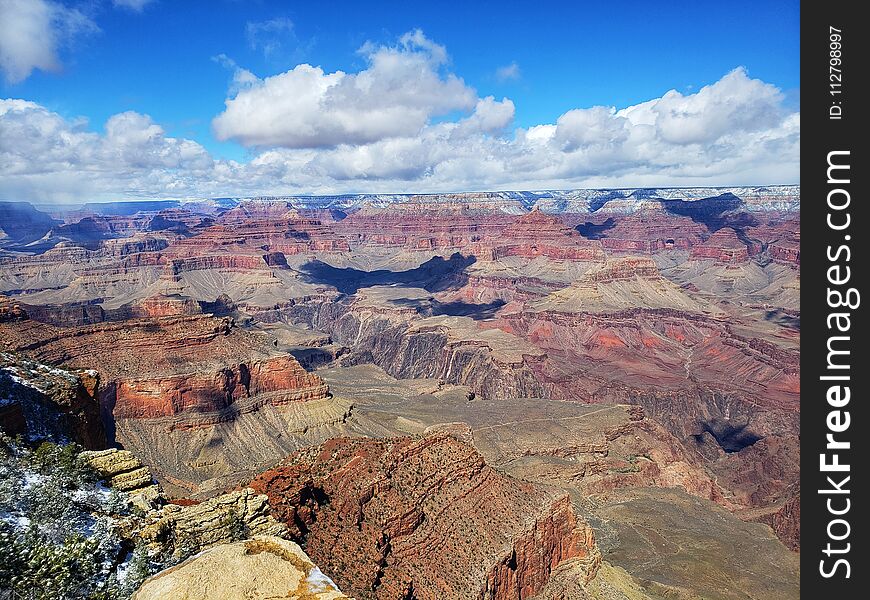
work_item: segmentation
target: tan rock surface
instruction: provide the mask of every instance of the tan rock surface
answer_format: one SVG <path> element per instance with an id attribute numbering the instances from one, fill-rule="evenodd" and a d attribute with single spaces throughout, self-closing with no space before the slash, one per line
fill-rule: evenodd
<path id="1" fill-rule="evenodd" d="M 134 600 L 250 600 L 282 598 L 289 600 L 339 600 L 348 598 L 329 579 L 325 577 L 297 544 L 274 536 L 257 536 L 252 539 L 213 547 L 187 560 L 148 579 L 133 596 Z"/>

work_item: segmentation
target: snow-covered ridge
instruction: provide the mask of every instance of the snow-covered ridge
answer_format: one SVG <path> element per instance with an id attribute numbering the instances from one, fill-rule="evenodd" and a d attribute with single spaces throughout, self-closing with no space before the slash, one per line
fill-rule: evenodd
<path id="1" fill-rule="evenodd" d="M 350 194 L 326 196 L 261 196 L 242 198 L 219 198 L 209 201 L 221 206 L 246 202 L 285 202 L 301 208 L 349 210 L 366 207 L 385 208 L 397 204 L 471 203 L 497 205 L 503 212 L 516 213 L 538 208 L 548 213 L 573 212 L 580 213 L 595 212 L 607 205 L 607 211 L 630 213 L 661 200 L 675 200 L 692 201 L 732 194 L 744 201 L 745 209 L 751 211 L 798 211 L 800 207 L 800 185 L 771 185 L 765 186 L 666 188 L 579 189 L 569 190 L 503 191 L 426 194 Z"/>

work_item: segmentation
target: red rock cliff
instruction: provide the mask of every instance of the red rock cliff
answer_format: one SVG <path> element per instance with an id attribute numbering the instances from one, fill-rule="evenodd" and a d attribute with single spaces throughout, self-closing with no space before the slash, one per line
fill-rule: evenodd
<path id="1" fill-rule="evenodd" d="M 365 439 L 334 439 L 290 456 L 282 465 L 257 477 L 250 485 L 268 496 L 275 515 L 290 526 L 323 570 L 357 598 L 416 598 L 420 600 L 483 598 L 529 598 L 543 588 L 553 568 L 568 558 L 587 557 L 589 578 L 593 577 L 601 558 L 590 527 L 576 518 L 569 500 L 549 489 L 505 476 L 487 465 L 474 448 L 441 432 L 421 438 Z"/>

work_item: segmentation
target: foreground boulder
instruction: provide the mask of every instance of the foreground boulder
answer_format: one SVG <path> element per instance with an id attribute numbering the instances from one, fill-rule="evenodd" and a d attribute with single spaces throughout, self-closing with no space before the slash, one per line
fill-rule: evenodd
<path id="1" fill-rule="evenodd" d="M 134 600 L 160 600 L 170 598 L 176 600 L 256 600 L 270 598 L 283 598 L 303 600 L 339 600 L 348 598 L 314 564 L 296 543 L 272 536 L 257 536 L 252 539 L 215 546 L 147 580 L 133 596 Z"/>

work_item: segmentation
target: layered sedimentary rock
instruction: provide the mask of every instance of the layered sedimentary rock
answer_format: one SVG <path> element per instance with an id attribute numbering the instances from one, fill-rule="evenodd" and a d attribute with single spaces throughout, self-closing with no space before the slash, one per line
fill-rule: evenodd
<path id="1" fill-rule="evenodd" d="M 19 321 L 27 319 L 28 315 L 20 303 L 11 300 L 4 296 L 0 296 L 0 323 L 7 322 Z"/>
<path id="2" fill-rule="evenodd" d="M 111 449 L 82 452 L 81 456 L 88 465 L 113 488 L 126 492 L 143 489 L 155 485 L 150 469 L 142 463 L 136 455 L 129 451 L 112 448 Z"/>
<path id="3" fill-rule="evenodd" d="M 392 246 L 417 251 L 446 249 L 455 250 L 465 248 L 478 241 L 497 232 L 512 220 L 508 215 L 485 204 L 444 203 L 438 202 L 412 201 L 393 207 L 366 207 L 352 214 L 335 226 L 337 231 L 349 240 L 359 245 Z"/>
<path id="4" fill-rule="evenodd" d="M 600 242 L 586 239 L 565 224 L 558 217 L 546 214 L 536 209 L 529 213 L 521 216 L 495 235 L 493 239 L 484 240 L 481 244 L 485 251 L 480 253 L 494 259 L 515 256 L 527 258 L 544 257 L 557 260 L 592 261 L 604 261 L 604 254 Z"/>
<path id="5" fill-rule="evenodd" d="M 541 372 L 544 377 L 557 377 L 563 393 L 579 398 L 591 398 L 596 394 L 607 393 L 606 397 L 617 399 L 622 395 L 616 383 L 657 392 L 664 390 L 696 390 L 701 381 L 703 388 L 733 395 L 739 392 L 771 408 L 797 411 L 799 399 L 799 357 L 797 353 L 758 339 L 743 337 L 731 329 L 726 322 L 708 316 L 668 309 L 630 309 L 625 311 L 596 315 L 581 315 L 547 310 L 503 316 L 509 330 L 541 347 L 551 358 L 562 357 L 574 366 L 574 372 L 582 371 L 587 379 L 583 390 L 557 375 L 558 371 Z M 610 382 L 599 387 L 591 382 L 601 380 Z"/>
<path id="6" fill-rule="evenodd" d="M 250 486 L 266 494 L 277 516 L 291 527 L 311 557 L 344 589 L 360 598 L 529 598 L 545 585 L 551 571 L 564 561 L 574 558 L 586 559 L 585 579 L 593 578 L 600 558 L 591 529 L 576 517 L 567 497 L 542 487 L 506 477 L 488 466 L 472 447 L 442 432 L 421 438 L 373 439 L 337 439 L 292 455 L 279 466 L 258 476 Z"/>
<path id="7" fill-rule="evenodd" d="M 676 486 L 745 520 L 769 525 L 789 547 L 799 547 L 797 484 L 800 346 L 799 189 L 788 185 L 761 188 L 589 190 L 458 194 L 230 199 L 174 205 L 118 206 L 64 217 L 64 224 L 35 215 L 45 232 L 27 244 L 0 242 L 0 290 L 11 298 L 0 306 L 0 329 L 4 345 L 52 365 L 100 369 L 103 412 L 110 435 L 138 453 L 173 496 L 205 498 L 232 488 L 290 453 L 342 436 L 392 436 L 467 421 L 467 435 L 496 466 L 609 504 L 624 490 Z M 512 558 L 504 553 L 474 581 L 525 596 L 530 585 L 511 569 Z M 364 374 L 355 395 L 332 397 L 317 376 L 301 370 L 300 362 L 326 378 L 336 371 Z M 407 382 L 401 393 L 379 387 L 390 374 Z M 541 592 L 581 593 L 556 581 Z M 617 565 L 643 570 L 644 559 L 634 563 L 621 557 Z M 690 548 L 691 538 L 676 530 L 674 537 Z M 709 512 L 705 505 L 691 505 L 690 514 Z"/>
<path id="8" fill-rule="evenodd" d="M 657 206 L 650 206 L 628 215 L 614 214 L 604 211 L 593 216 L 582 214 L 575 216 L 566 215 L 566 223 L 577 223 L 577 230 L 585 236 L 599 241 L 607 252 L 636 254 L 645 253 L 649 254 L 665 250 L 688 250 L 704 241 L 709 234 L 707 227 L 686 216 L 671 215 Z"/>
<path id="9" fill-rule="evenodd" d="M 691 255 L 693 258 L 704 259 L 712 259 L 722 263 L 745 262 L 749 257 L 749 249 L 746 244 L 739 239 L 734 229 L 725 227 L 719 230 L 712 235 L 703 243 L 692 248 Z"/>
<path id="10" fill-rule="evenodd" d="M 691 297 L 678 286 L 663 277 L 652 259 L 644 257 L 618 257 L 590 269 L 576 281 L 567 287 L 555 291 L 530 305 L 535 312 L 584 313 L 614 312 L 633 308 L 672 309 L 702 313 L 711 313 L 716 310 L 712 305 Z"/>
<path id="11" fill-rule="evenodd" d="M 403 378 L 428 377 L 469 386 L 478 393 L 494 397 L 531 397 L 543 395 L 546 391 L 536 378 L 530 365 L 541 355 L 539 350 L 504 331 L 478 329 L 472 318 L 443 316 L 418 319 L 416 308 L 397 306 L 379 310 L 364 299 L 357 304 L 324 303 L 317 301 L 301 303 L 286 309 L 283 313 L 290 321 L 306 323 L 315 329 L 328 332 L 334 342 L 352 347 L 355 354 L 343 359 L 345 363 L 360 362 L 373 362 L 394 376 Z"/>
<path id="12" fill-rule="evenodd" d="M 775 506 L 773 510 L 751 511 L 742 516 L 747 520 L 760 522 L 769 525 L 780 540 L 789 548 L 796 551 L 800 551 L 800 494 L 799 490 L 791 495 L 779 505 Z"/>
<path id="13" fill-rule="evenodd" d="M 245 399 L 260 397 L 262 402 L 276 406 L 292 402 L 300 402 L 325 398 L 329 391 L 319 376 L 306 372 L 292 356 L 282 356 L 229 366 L 216 372 L 196 373 L 184 373 L 158 378 L 121 379 L 116 383 L 114 418 L 152 418 L 173 416 L 186 411 L 209 412 L 220 412 Z"/>
<path id="14" fill-rule="evenodd" d="M 221 222 L 205 229 L 197 236 L 178 241 L 168 249 L 168 254 L 178 256 L 203 255 L 211 253 L 227 254 L 225 253 L 250 254 L 265 250 L 291 255 L 314 251 L 348 251 L 347 242 L 333 231 L 330 226 L 315 219 L 306 219 L 293 214 L 288 217 L 269 219 L 254 219 L 222 218 Z"/>
<path id="15" fill-rule="evenodd" d="M 176 493 L 192 494 L 203 481 L 274 461 L 303 444 L 321 442 L 327 435 L 344 433 L 342 426 L 352 410 L 352 404 L 332 397 L 320 376 L 305 371 L 293 357 L 275 348 L 268 337 L 235 326 L 233 320 L 204 316 L 172 317 L 62 328 L 26 320 L 6 327 L 9 344 L 55 365 L 98 365 L 102 383 L 101 396 L 103 418 L 110 426 L 110 436 L 137 452 Z"/>

